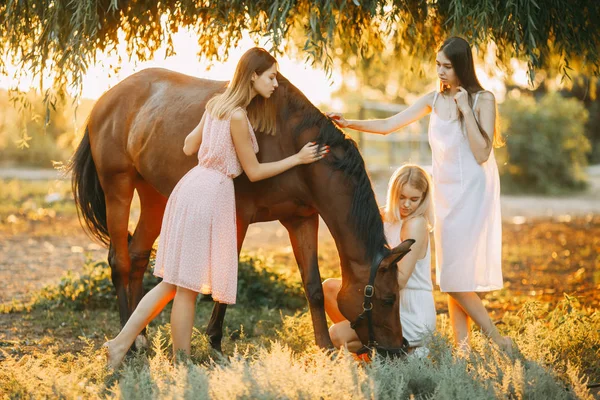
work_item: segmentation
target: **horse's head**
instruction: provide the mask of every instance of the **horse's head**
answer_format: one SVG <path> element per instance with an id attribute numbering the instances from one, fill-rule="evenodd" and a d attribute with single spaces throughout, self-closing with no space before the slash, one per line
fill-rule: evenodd
<path id="1" fill-rule="evenodd" d="M 409 252 L 414 240 L 407 240 L 391 250 L 385 249 L 375 257 L 370 268 L 367 283 L 363 285 L 364 279 L 349 279 L 342 283 L 342 287 L 338 296 L 339 309 L 350 322 L 364 345 L 363 351 L 369 351 L 376 350 L 387 355 L 399 355 L 404 354 L 406 344 L 401 334 L 401 326 L 399 318 L 399 291 L 397 279 L 397 262 Z"/>
<path id="2" fill-rule="evenodd" d="M 400 349 L 403 343 L 399 314 L 398 289 L 396 267 L 397 260 L 409 251 L 410 244 L 406 243 L 392 250 L 388 247 L 379 210 L 362 157 L 354 141 L 343 133 L 335 124 L 310 103 L 303 94 L 282 76 L 278 76 L 280 85 L 274 98 L 278 106 L 278 149 L 287 149 L 284 157 L 297 151 L 308 141 L 315 141 L 322 145 L 330 145 L 331 154 L 319 162 L 295 169 L 282 185 L 290 185 L 294 179 L 297 187 L 295 203 L 317 210 L 326 223 L 335 240 L 340 257 L 342 270 L 342 289 L 338 297 L 341 312 L 352 322 L 362 313 L 366 287 L 371 284 L 375 289 L 371 298 L 371 334 L 381 347 Z M 367 320 L 356 324 L 356 330 L 365 345 L 369 343 L 369 325 Z M 373 270 L 374 274 L 370 283 L 370 275 Z"/>

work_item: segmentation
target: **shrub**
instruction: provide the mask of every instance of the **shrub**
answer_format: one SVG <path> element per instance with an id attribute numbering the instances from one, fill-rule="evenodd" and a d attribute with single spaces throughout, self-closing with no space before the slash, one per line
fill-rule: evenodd
<path id="1" fill-rule="evenodd" d="M 586 155 L 591 149 L 589 141 L 585 135 L 585 125 L 588 118 L 588 113 L 580 102 L 574 99 L 565 99 L 556 94 L 547 94 L 538 104 L 532 97 L 524 97 L 517 99 L 508 99 L 501 107 L 502 132 L 506 135 L 507 141 L 506 153 L 507 165 L 501 165 L 501 177 L 504 192 L 529 192 L 555 194 L 584 189 L 587 184 L 585 169 L 587 165 Z"/>
<path id="2" fill-rule="evenodd" d="M 293 351 L 297 353 L 307 352 L 315 348 L 315 337 L 310 313 L 307 311 L 298 311 L 295 315 L 287 316 L 281 315 L 282 323 L 280 328 L 276 330 L 278 341 L 287 346 Z"/>
<path id="3" fill-rule="evenodd" d="M 240 259 L 238 273 L 238 292 L 236 302 L 245 306 L 276 308 L 298 309 L 304 306 L 306 302 L 301 285 L 298 281 L 294 281 L 289 278 L 285 278 L 275 272 L 272 265 L 261 258 L 254 258 L 243 255 Z"/>
<path id="4" fill-rule="evenodd" d="M 0 310 L 5 313 L 10 312 L 19 312 L 24 309 L 65 307 L 76 310 L 100 308 L 116 309 L 116 293 L 112 284 L 110 267 L 106 261 L 93 262 L 89 259 L 84 266 L 84 274 L 76 274 L 69 271 L 62 278 L 58 284 L 45 286 L 39 293 L 34 295 L 29 304 L 4 304 Z M 243 255 L 240 259 L 238 273 L 238 290 L 237 303 L 257 309 L 266 308 L 282 308 L 296 310 L 305 306 L 306 302 L 301 284 L 289 277 L 284 277 L 274 271 L 274 266 L 261 258 L 254 258 Z M 161 280 L 153 275 L 149 266 L 144 278 L 144 287 L 146 291 L 154 287 Z M 151 260 L 151 267 L 155 260 Z"/>
<path id="5" fill-rule="evenodd" d="M 92 262 L 88 260 L 84 267 L 84 274 L 75 274 L 70 271 L 68 271 L 58 284 L 45 286 L 33 299 L 32 307 L 50 308 L 61 307 L 65 307 L 76 310 L 100 308 L 116 307 L 116 294 L 110 276 L 110 268 L 106 261 Z"/>

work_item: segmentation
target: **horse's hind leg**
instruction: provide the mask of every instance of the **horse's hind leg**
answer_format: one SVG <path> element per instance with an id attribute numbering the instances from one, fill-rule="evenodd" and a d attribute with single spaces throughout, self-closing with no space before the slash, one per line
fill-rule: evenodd
<path id="1" fill-rule="evenodd" d="M 114 173 L 98 174 L 104 191 L 106 203 L 107 227 L 110 238 L 110 243 L 108 261 L 111 268 L 111 278 L 116 291 L 121 324 L 122 328 L 129 318 L 130 312 L 128 297 L 130 269 L 131 265 L 128 250 L 128 230 L 129 212 L 134 190 L 135 170 Z"/>
<path id="2" fill-rule="evenodd" d="M 212 314 L 207 327 L 206 333 L 209 338 L 210 345 L 215 351 L 221 352 L 222 350 L 221 344 L 222 340 L 223 324 L 224 319 L 227 308 L 227 304 L 220 303 L 215 301 L 213 308 Z"/>
<path id="3" fill-rule="evenodd" d="M 222 351 L 221 345 L 224 319 L 227 308 L 227 304 L 215 302 L 211 316 L 207 328 L 206 333 L 209 338 L 209 341 L 212 348 L 219 352 Z M 238 214 L 237 219 L 237 239 L 238 255 L 239 255 L 248 227 L 248 222 Z"/>
<path id="4" fill-rule="evenodd" d="M 129 280 L 129 312 L 132 314 L 144 294 L 143 287 L 143 277 L 148 265 L 153 245 L 160 232 L 162 219 L 167 199 L 156 191 L 151 185 L 139 178 L 134 185 L 140 198 L 141 208 L 141 212 L 139 220 L 132 238 L 129 244 L 130 269 Z M 137 348 L 146 347 L 145 328 L 141 335 L 138 336 L 135 343 Z"/>

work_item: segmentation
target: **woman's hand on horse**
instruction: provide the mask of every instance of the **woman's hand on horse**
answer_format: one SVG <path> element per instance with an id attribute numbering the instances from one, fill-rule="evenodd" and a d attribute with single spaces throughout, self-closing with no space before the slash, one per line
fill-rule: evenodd
<path id="1" fill-rule="evenodd" d="M 320 160 L 325 157 L 328 152 L 329 154 L 329 146 L 324 146 L 319 149 L 319 145 L 314 142 L 308 142 L 297 154 L 298 164 L 308 164 Z"/>
<path id="2" fill-rule="evenodd" d="M 331 113 L 333 112 L 325 114 L 329 117 L 329 118 L 333 120 L 339 127 L 344 128 L 348 126 L 349 124 L 347 120 L 343 117 L 343 114 L 339 113 Z"/>

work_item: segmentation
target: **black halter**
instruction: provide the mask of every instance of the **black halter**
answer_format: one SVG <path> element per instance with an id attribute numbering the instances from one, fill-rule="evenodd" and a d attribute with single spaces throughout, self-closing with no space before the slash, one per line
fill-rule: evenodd
<path id="1" fill-rule="evenodd" d="M 363 311 L 351 325 L 352 329 L 356 329 L 356 326 L 367 317 L 369 340 L 367 345 L 363 345 L 356 353 L 357 354 L 371 353 L 372 357 L 376 353 L 386 356 L 406 356 L 409 345 L 408 341 L 403 336 L 403 345 L 399 348 L 387 348 L 380 346 L 375 339 L 372 317 L 373 304 L 371 300 L 375 292 L 374 282 L 378 269 L 386 254 L 382 252 L 375 257 L 371 266 L 369 280 L 364 290 Z"/>

